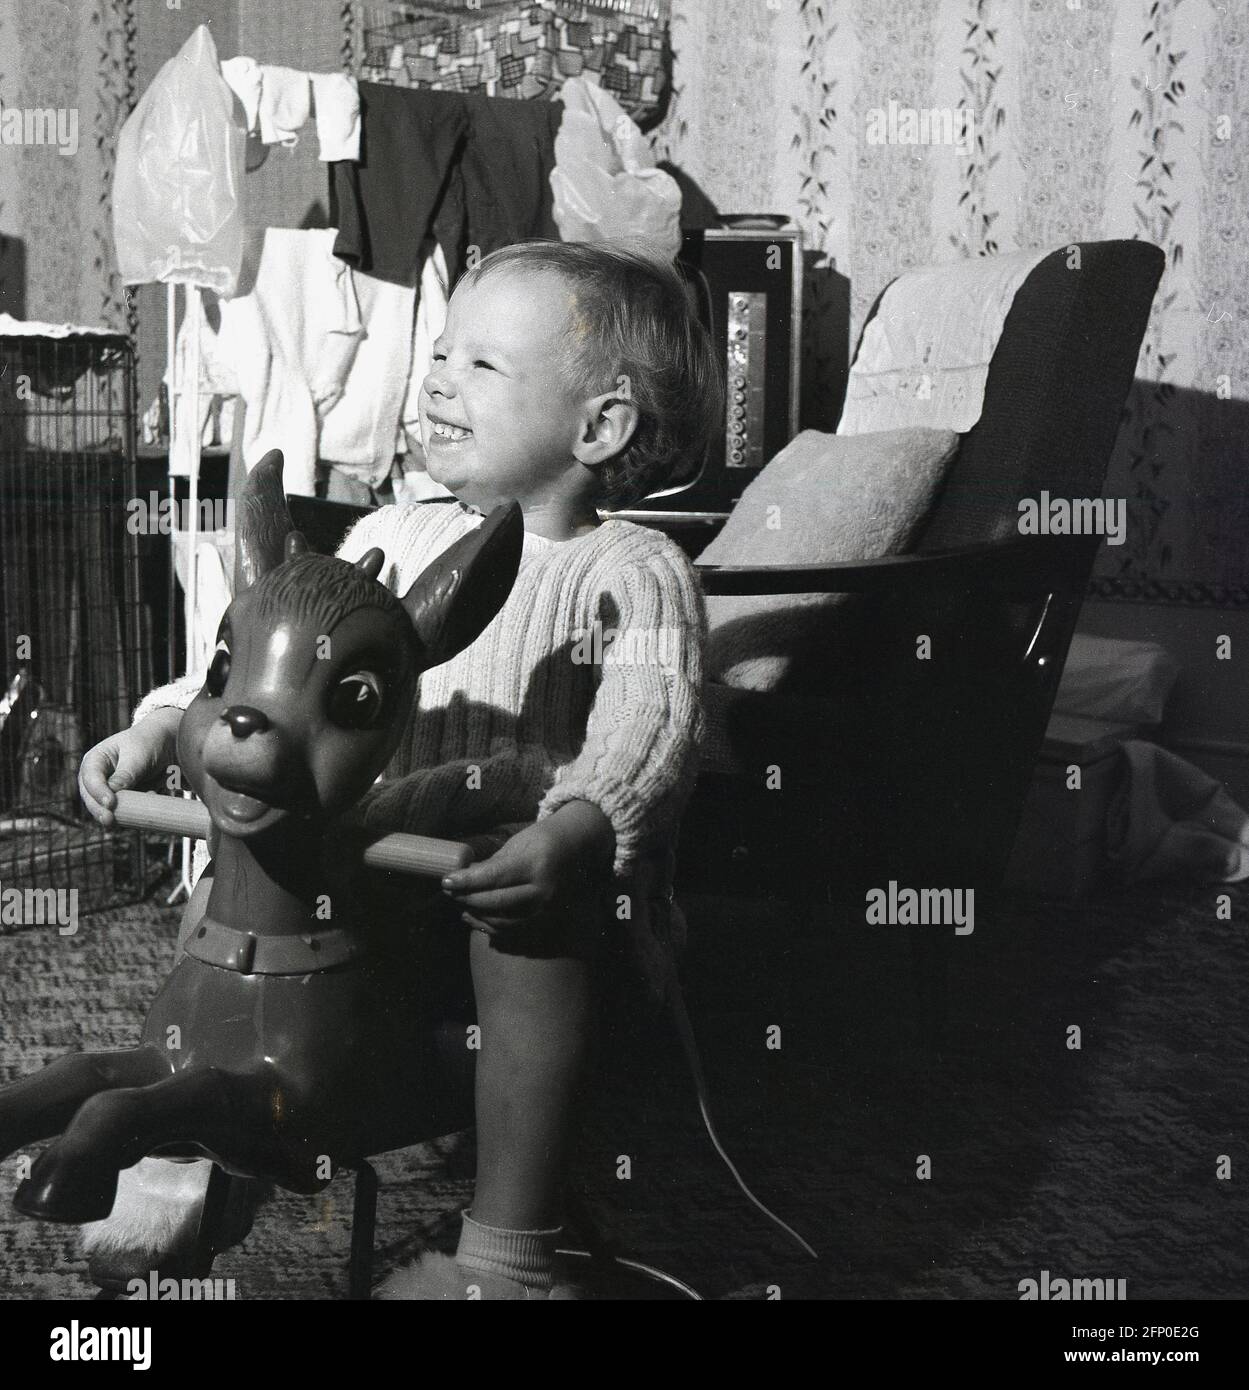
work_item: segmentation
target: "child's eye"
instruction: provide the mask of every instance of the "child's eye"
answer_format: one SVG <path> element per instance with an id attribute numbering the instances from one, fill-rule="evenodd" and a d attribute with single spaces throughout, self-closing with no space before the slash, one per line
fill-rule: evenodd
<path id="1" fill-rule="evenodd" d="M 432 355 L 432 361 L 437 362 L 441 362 L 446 360 L 446 353 L 434 352 Z"/>
<path id="2" fill-rule="evenodd" d="M 474 367 L 480 367 L 489 370 L 495 370 L 492 364 L 484 360 L 479 359 L 474 362 Z"/>

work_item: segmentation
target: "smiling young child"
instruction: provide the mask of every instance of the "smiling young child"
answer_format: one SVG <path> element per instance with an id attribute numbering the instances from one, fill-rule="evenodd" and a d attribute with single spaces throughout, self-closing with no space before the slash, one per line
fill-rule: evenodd
<path id="1" fill-rule="evenodd" d="M 577 1095 L 591 1050 L 598 970 L 622 900 L 643 918 L 667 911 L 674 832 L 694 776 L 701 731 L 703 607 L 696 575 L 680 549 L 657 531 L 599 515 L 681 481 L 697 468 L 722 407 L 722 387 L 711 341 L 689 310 L 680 277 L 670 264 L 621 246 L 542 242 L 515 245 L 488 256 L 459 282 L 419 400 L 428 471 L 456 500 L 383 507 L 352 527 L 337 554 L 354 562 L 375 545 L 386 553 L 380 580 L 402 594 L 426 565 L 500 503 L 519 501 L 526 531 L 520 574 L 502 611 L 467 651 L 423 676 L 416 706 L 392 765 L 352 815 L 368 829 L 469 837 L 486 857 L 442 882 L 466 925 L 481 1047 L 476 1060 L 477 1179 L 454 1262 L 430 1257 L 390 1277 L 382 1298 L 490 1298 L 575 1297 L 554 1262 Z M 101 821 L 111 819 L 112 788 L 139 785 L 168 764 L 179 715 L 203 681 L 189 678 L 151 692 L 139 706 L 133 728 L 91 750 L 80 774 L 84 800 Z"/>

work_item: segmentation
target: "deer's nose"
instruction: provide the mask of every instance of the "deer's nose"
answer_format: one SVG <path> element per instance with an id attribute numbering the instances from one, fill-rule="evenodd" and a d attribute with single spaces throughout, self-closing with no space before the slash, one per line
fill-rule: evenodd
<path id="1" fill-rule="evenodd" d="M 235 705 L 224 711 L 221 717 L 228 725 L 236 738 L 244 739 L 255 733 L 264 733 L 270 726 L 270 721 L 263 712 L 253 707 Z"/>

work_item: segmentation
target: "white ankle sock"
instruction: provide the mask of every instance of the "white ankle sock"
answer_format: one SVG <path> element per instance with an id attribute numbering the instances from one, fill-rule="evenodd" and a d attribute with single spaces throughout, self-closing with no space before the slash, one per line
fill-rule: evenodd
<path id="1" fill-rule="evenodd" d="M 546 1230 L 512 1230 L 484 1225 L 473 1220 L 466 1209 L 462 1214 L 463 1225 L 456 1256 L 459 1265 L 478 1271 L 497 1274 L 533 1288 L 548 1290 L 552 1287 L 554 1253 L 563 1227 Z"/>

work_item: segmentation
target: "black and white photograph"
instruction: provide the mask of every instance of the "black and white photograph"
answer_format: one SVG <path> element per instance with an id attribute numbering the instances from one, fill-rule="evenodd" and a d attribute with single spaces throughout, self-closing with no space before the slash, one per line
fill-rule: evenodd
<path id="1" fill-rule="evenodd" d="M 945 1307 L 965 1358 L 982 1324 L 1049 1373 L 1081 1362 L 1196 1363 L 1217 1350 L 1215 1313 L 1249 1296 L 1249 17 L 1242 0 L 0 0 L 0 1315 L 24 1306 L 32 1358 L 177 1371 L 225 1348 L 203 1310 L 164 1336 L 154 1302 L 831 1301 L 843 1352 L 868 1325 L 901 1345 Z"/>

